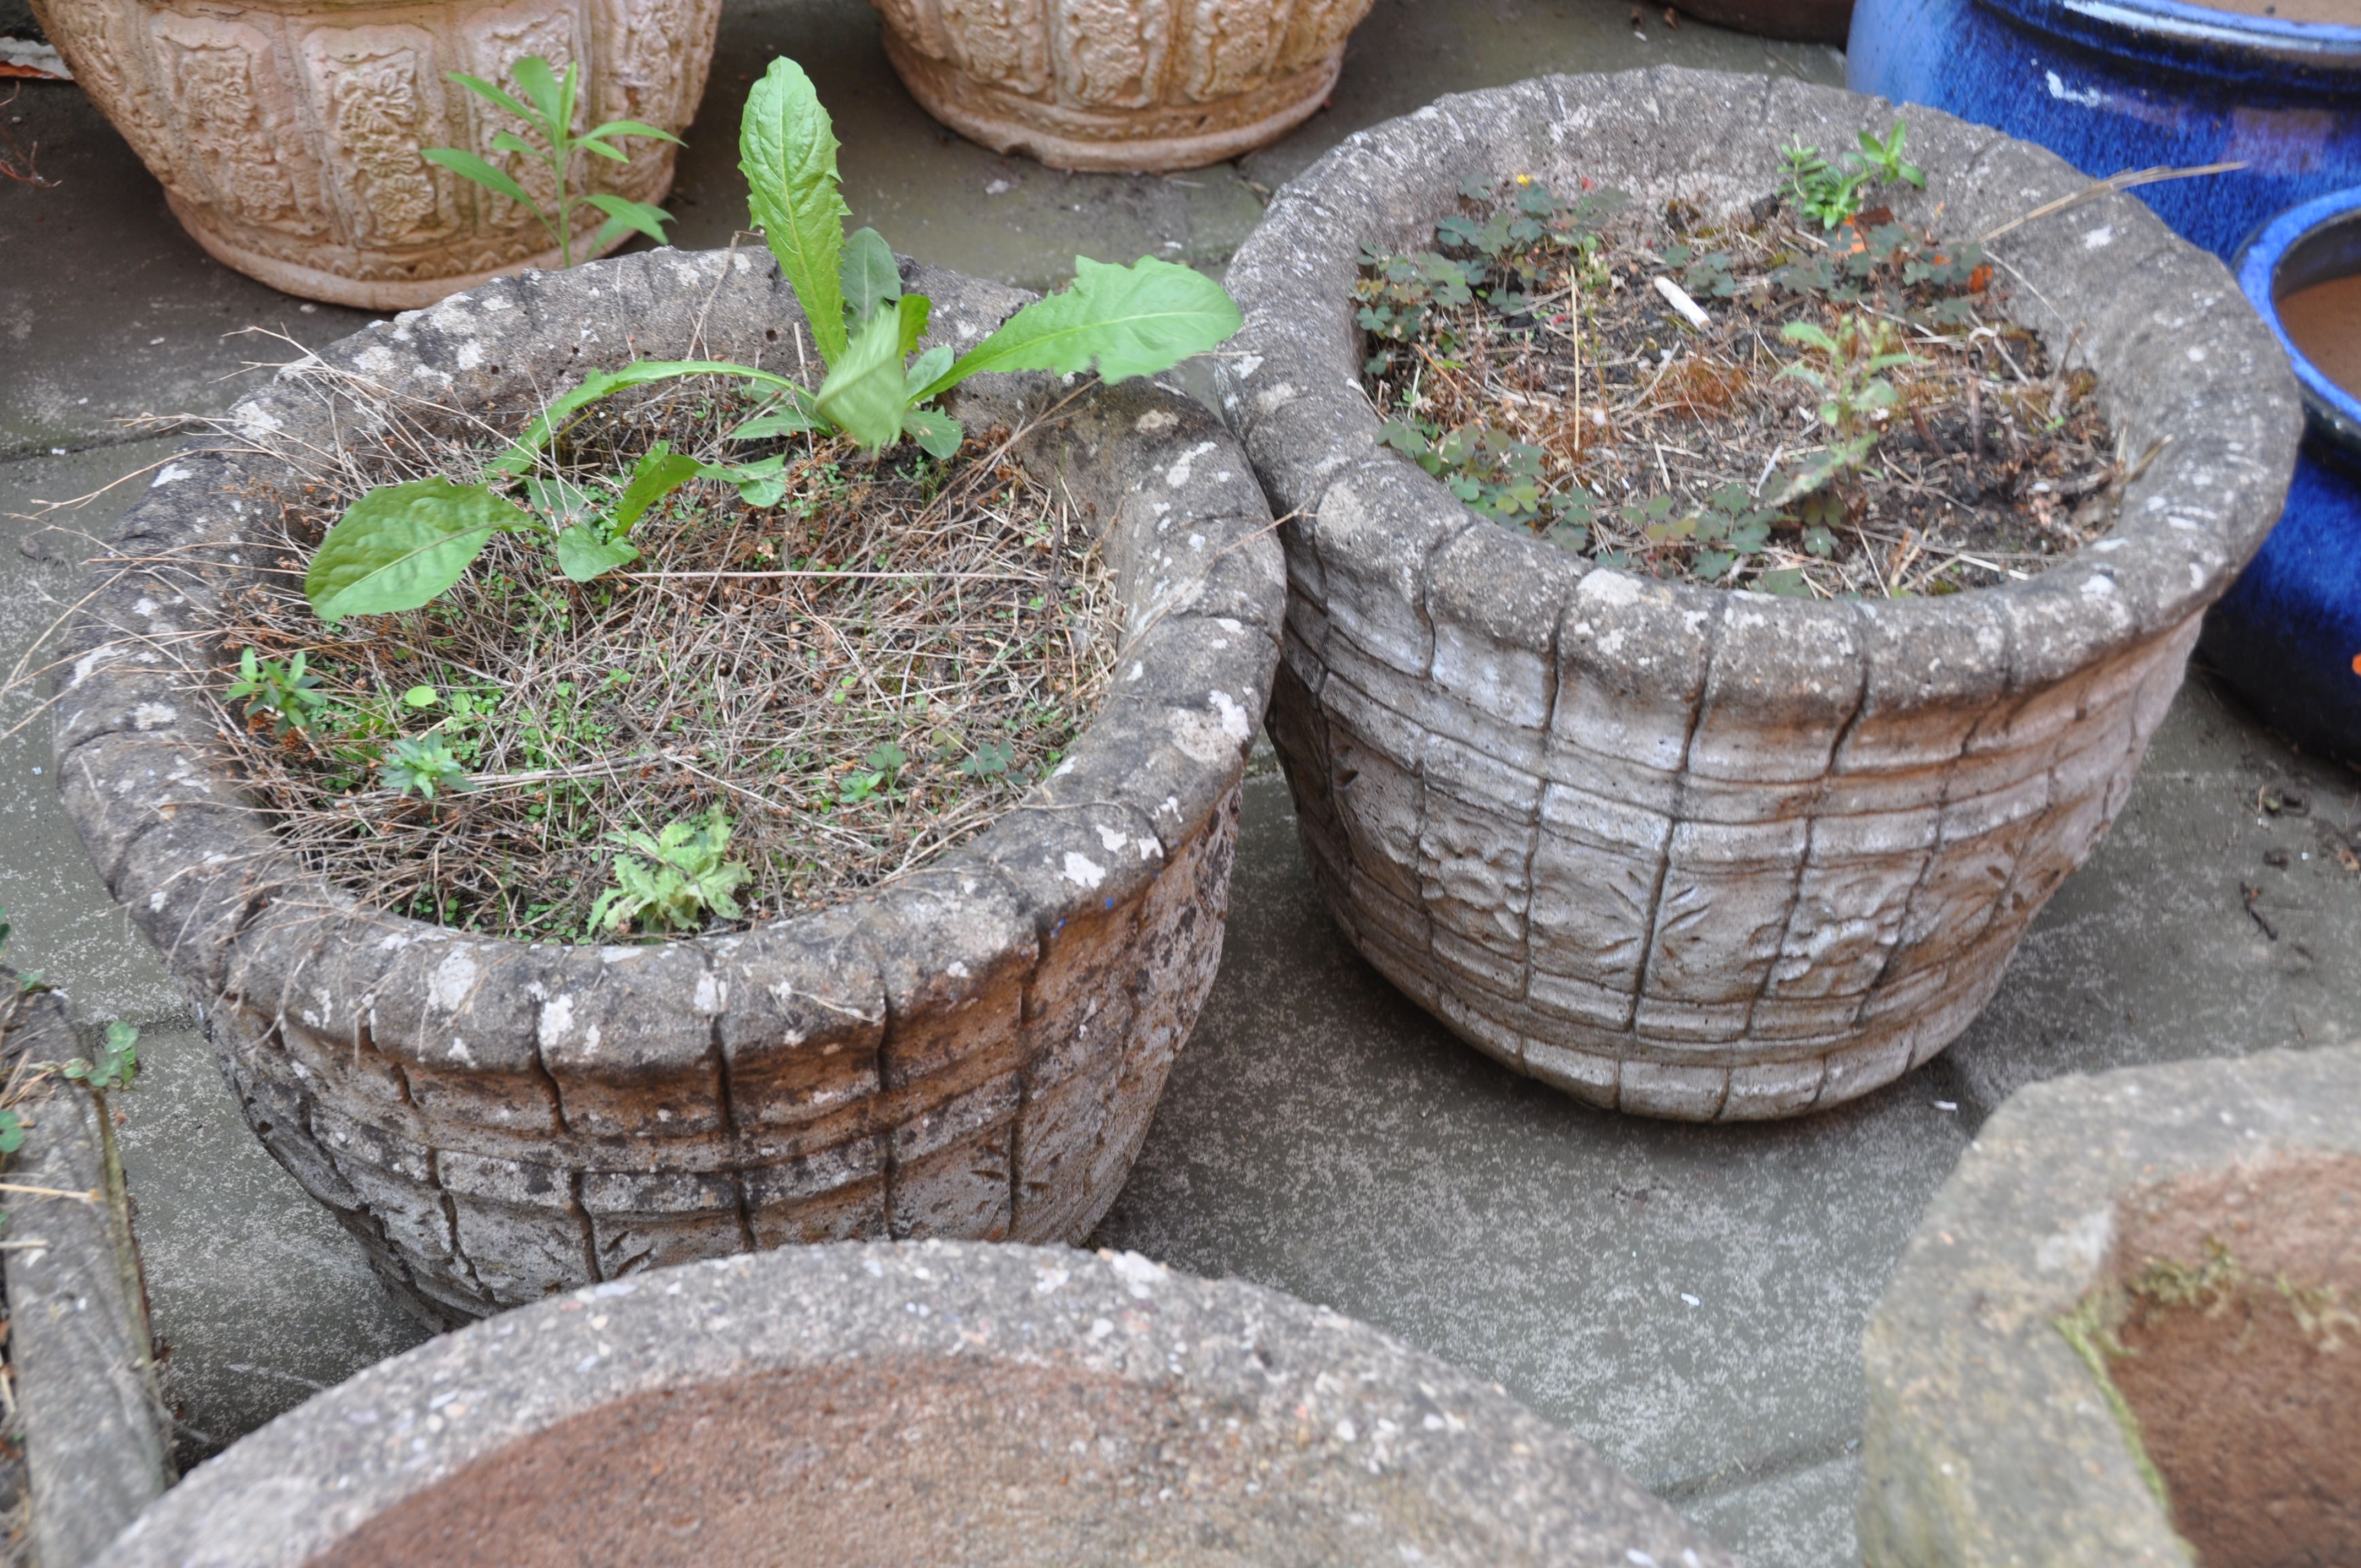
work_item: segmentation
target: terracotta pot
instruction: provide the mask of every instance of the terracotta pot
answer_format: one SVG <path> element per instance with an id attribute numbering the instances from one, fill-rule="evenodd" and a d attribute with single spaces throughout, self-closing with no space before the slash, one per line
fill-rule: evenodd
<path id="1" fill-rule="evenodd" d="M 1919 1223 L 1863 1335 L 1867 1400 L 1858 1521 L 1862 1563 L 1872 1568 L 2345 1563 L 2361 1559 L 2361 1358 L 2355 1346 L 2361 1276 L 2361 1051 L 2344 1047 L 2124 1069 L 2027 1087 L 1993 1114 Z"/>
<path id="2" fill-rule="evenodd" d="M 364 0 L 345 4 L 221 4 L 207 0 L 35 0 L 35 13 L 82 85 L 159 180 L 181 225 L 219 261 L 290 293 L 375 311 L 420 307 L 503 273 L 558 264 L 559 249 L 528 210 L 422 159 L 423 147 L 473 148 L 541 197 L 549 185 L 541 166 L 491 148 L 493 135 L 522 125 L 446 81 L 456 71 L 506 84 L 514 60 L 530 54 L 583 68 L 582 124 L 633 117 L 676 133 L 690 122 L 700 100 L 719 22 L 719 0 Z M 674 178 L 675 146 L 645 137 L 625 142 L 629 164 L 583 157 L 572 173 L 575 186 L 660 202 Z"/>
<path id="3" fill-rule="evenodd" d="M 1114 690 L 1051 776 L 976 837 L 913 872 L 843 903 L 721 936 L 629 946 L 566 946 L 481 938 L 370 909 L 300 862 L 239 800 L 239 778 L 211 743 L 222 712 L 192 687 L 219 685 L 205 605 L 256 580 L 230 495 L 267 494 L 273 461 L 252 451 L 181 455 L 119 526 L 125 554 L 206 565 L 196 574 L 138 567 L 99 592 L 75 640 L 54 739 L 64 800 L 105 881 L 193 995 L 250 1124 L 276 1157 L 357 1234 L 404 1303 L 435 1321 L 472 1317 L 659 1264 L 794 1243 L 894 1236 L 1077 1240 L 1112 1203 L 1218 964 L 1245 752 L 1268 691 L 1284 588 L 1268 510 L 1235 441 L 1194 400 L 1138 381 L 1085 390 L 1014 454 L 1102 527 L 1129 641 Z M 630 357 L 756 359 L 801 318 L 768 258 L 662 251 L 497 282 L 320 351 L 373 384 L 434 387 L 443 402 L 515 429 L 554 390 Z M 322 446 L 368 440 L 370 401 L 296 370 L 232 411 L 232 422 Z M 974 342 L 1029 297 L 1016 291 L 917 269 L 940 342 Z M 1017 427 L 1067 393 L 1051 377 L 983 377 L 950 403 L 972 428 Z"/>
<path id="4" fill-rule="evenodd" d="M 1927 1060 L 1975 1018 L 2034 916 L 2114 818 L 2179 681 L 2202 614 L 2256 549 L 2279 509 L 2301 430 L 2301 408 L 2277 345 L 2224 269 L 2125 196 L 2023 227 L 1992 248 L 2025 282 L 2015 306 L 2058 354 L 2089 364 L 2128 451 L 2159 453 L 2128 489 L 2109 535 L 2030 580 L 1932 599 L 1805 601 L 1646 578 L 1591 565 L 1474 512 L 1406 456 L 1378 444 L 1352 292 L 1362 247 L 1421 248 L 1465 181 L 1528 172 L 1566 191 L 1587 180 L 1656 205 L 1676 196 L 1724 214 L 1779 190 L 1784 141 L 1839 147 L 1895 117 L 1882 101 L 1793 82 L 1668 69 L 1538 81 L 1460 96 L 1357 134 L 1282 191 L 1227 274 L 1247 320 L 1215 378 L 1278 513 L 1293 590 L 1272 724 L 1315 878 L 1345 934 L 1374 965 L 1477 1047 L 1597 1105 L 1689 1120 L 1786 1116 L 1856 1096 Z M 1974 236 L 2089 184 L 2056 156 L 1914 104 L 1905 117 L 1928 188 L 1894 203 L 1905 219 Z"/>
<path id="5" fill-rule="evenodd" d="M 1339 73 L 1346 36 L 1367 13 L 1373 0 L 872 0 L 884 17 L 886 53 L 912 95 L 936 118 L 996 151 L 1022 153 L 1060 169 L 1120 171 L 1176 171 L 1223 161 L 1276 139 L 1321 107 Z"/>
<path id="6" fill-rule="evenodd" d="M 1735 1560 L 1586 1445 L 1477 1379 L 1358 1323 L 1257 1286 L 1177 1275 L 1136 1254 L 935 1244 L 805 1248 L 609 1283 L 436 1340 L 363 1372 L 242 1440 L 142 1515 L 93 1568 L 675 1568 L 692 1563 L 742 1568 L 1053 1568 L 1122 1563 L 1292 1568 L 1411 1563 L 1452 1568 L 1736 1568 Z"/>
<path id="7" fill-rule="evenodd" d="M 1843 46 L 1848 37 L 1854 0 L 1681 0 L 1678 9 L 1712 25 L 1773 38 Z"/>

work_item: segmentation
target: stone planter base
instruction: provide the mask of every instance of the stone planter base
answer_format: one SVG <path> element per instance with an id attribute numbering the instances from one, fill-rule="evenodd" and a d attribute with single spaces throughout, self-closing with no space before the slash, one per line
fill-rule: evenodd
<path id="1" fill-rule="evenodd" d="M 1235 97 L 1202 104 L 1093 109 L 1031 98 L 976 79 L 946 61 L 928 57 L 889 27 L 883 34 L 888 58 L 908 91 L 933 117 L 996 152 L 1021 154 L 1060 170 L 1114 172 L 1168 172 L 1197 169 L 1244 155 L 1282 137 L 1322 107 L 1342 68 L 1343 45 L 1308 64 Z"/>
<path id="2" fill-rule="evenodd" d="M 1137 1255 L 935 1244 L 812 1248 L 675 1268 L 583 1290 L 436 1341 L 357 1376 L 240 1442 L 152 1508 L 115 1543 L 100 1568 L 359 1568 L 428 1563 L 673 1568 L 689 1561 L 766 1568 L 1115 1563 L 1562 1565 L 1565 1568 L 1735 1568 L 1732 1559 L 1583 1445 L 1467 1376 L 1348 1320 L 1254 1286 L 1178 1276 Z"/>
<path id="3" fill-rule="evenodd" d="M 2114 1071 L 2026 1088 L 1993 1115 L 1926 1213 L 1864 1335 L 1868 1406 L 1859 1538 L 1868 1568 L 2028 1568 L 2100 1563 L 2187 1568 L 2192 1541 L 2209 1563 L 2361 1561 L 2361 1324 L 2338 1316 L 2361 1311 L 2361 1049 L 2338 1048 Z M 2092 1348 L 2125 1401 L 2120 1408 L 2077 1348 L 2120 1325 L 2133 1357 Z M 2122 1325 L 2115 1314 L 2136 1289 L 2147 1299 L 2190 1299 L 2143 1324 Z M 2142 1471 L 2142 1454 L 2154 1462 L 2172 1500 L 2169 1515 Z"/>

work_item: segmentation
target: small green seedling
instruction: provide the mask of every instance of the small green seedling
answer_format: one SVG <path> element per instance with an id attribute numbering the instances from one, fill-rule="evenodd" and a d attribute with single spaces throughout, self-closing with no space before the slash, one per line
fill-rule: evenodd
<path id="1" fill-rule="evenodd" d="M 137 1072 L 137 1026 L 116 1020 L 108 1024 L 101 1045 L 93 1058 L 77 1057 L 65 1063 L 60 1069 L 64 1077 L 101 1091 L 126 1089 L 133 1085 Z"/>
<path id="2" fill-rule="evenodd" d="M 645 361 L 592 375 L 539 415 L 472 486 L 434 477 L 373 488 L 350 507 L 315 550 L 303 587 L 323 620 L 416 609 L 449 589 L 496 532 L 538 532 L 550 543 L 566 575 L 584 582 L 638 557 L 623 535 L 646 508 L 694 477 L 730 482 L 750 507 L 775 507 L 785 496 L 784 456 L 718 466 L 653 451 L 640 461 L 612 512 L 602 512 L 579 487 L 533 477 L 542 452 L 589 405 L 621 389 L 697 374 L 733 377 L 770 402 L 731 433 L 742 440 L 834 430 L 873 453 L 909 437 L 939 460 L 955 455 L 964 434 L 950 415 L 926 405 L 972 376 L 985 371 L 1097 372 L 1109 383 L 1159 372 L 1230 337 L 1243 318 L 1221 286 L 1187 268 L 1145 257 L 1128 269 L 1078 258 L 1071 286 L 1024 307 L 962 356 L 941 345 L 910 359 L 931 311 L 926 296 L 902 294 L 891 249 L 869 228 L 846 236 L 832 126 L 807 77 L 792 60 L 778 59 L 753 90 L 741 122 L 741 166 L 750 182 L 750 208 L 803 310 L 828 373 L 816 392 L 772 372 L 721 361 Z M 521 482 L 531 510 L 501 492 Z"/>
<path id="3" fill-rule="evenodd" d="M 599 894 L 588 916 L 590 929 L 620 933 L 636 927 L 649 932 L 695 929 L 709 916 L 735 921 L 743 914 L 734 894 L 752 875 L 746 865 L 726 859 L 734 825 L 717 806 L 704 819 L 687 818 L 668 824 L 653 836 L 638 830 L 608 834 L 609 839 L 648 858 L 618 855 L 612 868 L 618 885 Z"/>
<path id="4" fill-rule="evenodd" d="M 839 803 L 844 806 L 858 806 L 882 794 L 890 795 L 901 771 L 907 764 L 908 757 L 899 745 L 889 741 L 871 750 L 863 758 L 860 768 L 848 774 L 839 785 Z"/>
<path id="5" fill-rule="evenodd" d="M 455 84 L 521 119 L 543 143 L 537 148 L 511 130 L 498 131 L 491 139 L 493 148 L 536 161 L 548 170 L 555 195 L 545 209 L 513 176 L 473 152 L 446 147 L 423 149 L 422 157 L 528 209 L 560 247 L 560 267 L 570 268 L 575 260 L 575 213 L 586 204 L 607 216 L 585 250 L 588 256 L 598 255 L 627 233 L 636 231 L 663 245 L 669 214 L 661 208 L 607 192 L 576 192 L 570 177 L 577 151 L 620 163 L 629 159 L 616 144 L 625 137 L 647 137 L 680 144 L 679 137 L 631 119 L 610 121 L 578 135 L 574 132 L 579 69 L 569 61 L 561 80 L 543 57 L 527 55 L 516 62 L 510 76 L 522 99 L 482 79 L 461 72 L 446 73 Z"/>
<path id="6" fill-rule="evenodd" d="M 24 1123 L 17 1112 L 7 1109 L 0 1109 L 0 1155 L 13 1154 L 21 1149 L 25 1141 Z"/>
<path id="7" fill-rule="evenodd" d="M 405 797 L 415 793 L 430 802 L 444 795 L 467 788 L 467 771 L 441 734 L 430 732 L 423 736 L 396 740 L 379 766 L 386 784 Z"/>
<path id="8" fill-rule="evenodd" d="M 1817 414 L 1830 437 L 1820 454 L 1790 474 L 1771 502 L 1783 507 L 1863 467 L 1881 435 L 1876 414 L 1897 406 L 1901 396 L 1883 371 L 1920 362 L 1916 356 L 1899 350 L 1892 323 L 1853 313 L 1840 318 L 1834 334 L 1814 323 L 1792 322 L 1782 328 L 1782 338 L 1803 345 L 1823 358 L 1822 367 L 1796 360 L 1783 367 L 1778 376 L 1804 379 L 1822 394 Z"/>
<path id="9" fill-rule="evenodd" d="M 238 676 L 225 691 L 225 701 L 244 700 L 246 714 L 250 722 L 268 716 L 277 737 L 312 727 L 327 702 L 319 678 L 306 672 L 306 652 L 298 650 L 290 660 L 258 659 L 255 649 L 248 647 L 242 651 Z"/>
<path id="10" fill-rule="evenodd" d="M 1788 195 L 1799 213 L 1819 223 L 1823 229 L 1833 231 L 1861 212 L 1862 190 L 1882 183 L 1905 183 L 1924 188 L 1924 171 L 1903 157 L 1907 127 L 1899 118 L 1884 139 L 1866 131 L 1856 133 L 1860 150 L 1844 154 L 1841 165 L 1824 157 L 1817 148 L 1794 139 L 1780 151 L 1788 177 Z"/>

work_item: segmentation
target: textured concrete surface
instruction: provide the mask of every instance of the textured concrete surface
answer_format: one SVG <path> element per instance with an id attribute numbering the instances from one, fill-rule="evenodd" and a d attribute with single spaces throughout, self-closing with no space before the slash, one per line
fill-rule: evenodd
<path id="1" fill-rule="evenodd" d="M 1588 1113 L 1475 1055 L 1350 955 L 1323 913 L 1301 860 L 1284 784 L 1268 773 L 1248 782 L 1227 959 L 1126 1191 L 1101 1234 L 1182 1267 L 1242 1276 L 1328 1302 L 1488 1377 L 1592 1442 L 1763 1568 L 1819 1568 L 1850 1560 L 1861 1401 L 1858 1336 L 1917 1212 L 1985 1112 L 2020 1084 L 2114 1064 L 2351 1040 L 2361 1023 L 2361 881 L 2335 854 L 2361 834 L 2361 777 L 2301 759 L 2200 684 L 2182 691 L 2109 839 L 2043 913 L 1983 1018 L 1936 1063 L 1850 1108 L 1776 1129 L 1669 1128 Z M 1332 107 L 1274 149 L 1174 180 L 1058 175 L 937 133 L 894 83 L 861 0 L 784 0 L 729 7 L 714 77 L 673 204 L 684 245 L 722 246 L 744 214 L 730 134 L 750 75 L 780 49 L 810 63 L 838 117 L 855 214 L 925 260 L 1028 285 L 1059 279 L 1076 250 L 1122 260 L 1148 252 L 1219 266 L 1257 217 L 1259 197 L 1351 129 L 1451 92 L 1549 70 L 1618 69 L 1665 60 L 1838 79 L 1833 53 L 1663 23 L 1601 0 L 1381 0 L 1356 38 Z M 16 921 L 12 953 L 70 989 L 83 1016 L 146 1024 L 146 1080 L 122 1100 L 124 1145 L 171 1393 L 199 1452 L 416 1339 L 348 1239 L 252 1139 L 163 969 L 111 905 L 56 804 L 44 722 L 0 745 L 0 894 Z M 125 411 L 225 409 L 246 384 L 237 367 L 284 348 L 223 334 L 260 323 L 319 343 L 368 319 L 286 299 L 211 264 L 172 224 L 151 181 L 72 88 L 29 82 L 5 114 L 60 185 L 0 189 L 0 649 L 8 663 L 56 611 L 71 573 L 22 554 L 73 544 L 19 516 L 159 460 L 170 447 L 112 422 Z M 127 487 L 71 515 L 70 526 L 102 535 L 136 492 Z"/>

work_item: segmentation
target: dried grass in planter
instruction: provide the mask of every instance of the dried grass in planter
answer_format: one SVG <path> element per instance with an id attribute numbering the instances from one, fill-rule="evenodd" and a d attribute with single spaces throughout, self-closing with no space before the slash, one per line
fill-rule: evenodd
<path id="1" fill-rule="evenodd" d="M 225 605 L 225 646 L 286 662 L 299 651 L 317 685 L 297 727 L 231 696 L 231 671 L 214 691 L 253 792 L 304 860 L 379 907 L 490 934 L 563 939 L 588 936 L 598 895 L 616 886 L 617 836 L 725 814 L 732 825 L 727 857 L 750 873 L 734 893 L 741 923 L 842 898 L 915 867 L 981 829 L 1049 770 L 1101 703 L 1121 630 L 1109 577 L 1086 529 L 1005 455 L 1006 430 L 972 437 L 948 464 L 905 447 L 866 458 L 841 438 L 805 435 L 763 447 L 723 440 L 753 406 L 727 378 L 696 377 L 605 400 L 555 455 L 555 477 L 609 489 L 657 439 L 708 462 L 787 452 L 785 500 L 756 510 L 725 483 L 692 480 L 640 522 L 634 569 L 577 585 L 558 575 L 540 542 L 498 535 L 457 587 L 423 609 L 323 626 L 301 591 L 305 560 L 329 523 L 371 486 L 438 474 L 468 482 L 513 430 L 483 428 L 463 443 L 464 417 L 429 403 L 396 401 L 366 451 L 284 453 L 291 476 L 261 510 L 275 518 L 276 574 Z M 389 786 L 384 763 L 399 739 L 441 735 L 467 773 L 463 787 L 406 795 Z"/>
<path id="2" fill-rule="evenodd" d="M 1897 224 L 1883 207 L 1860 213 L 1822 235 L 1777 201 L 1713 224 L 1684 202 L 1641 213 L 1608 191 L 1565 199 L 1523 178 L 1465 192 L 1462 210 L 1436 225 L 1436 249 L 1400 256 L 1367 252 L 1356 295 L 1370 349 L 1365 388 L 1386 421 L 1380 438 L 1412 456 L 1475 509 L 1604 565 L 1643 575 L 1806 596 L 1940 594 L 2031 576 L 2108 528 L 2130 468 L 2097 404 L 2095 377 L 2057 362 L 2034 333 L 2006 318 L 2007 288 L 1976 247 Z"/>

